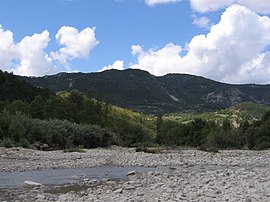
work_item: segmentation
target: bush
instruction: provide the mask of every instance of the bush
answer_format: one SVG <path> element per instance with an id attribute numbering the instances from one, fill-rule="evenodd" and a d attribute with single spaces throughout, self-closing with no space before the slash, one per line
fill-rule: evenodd
<path id="1" fill-rule="evenodd" d="M 238 135 L 239 134 L 233 131 L 228 132 L 222 131 L 216 131 L 211 133 L 210 133 L 207 138 L 206 145 L 205 147 L 210 148 L 219 148 L 223 149 L 234 148 L 242 148 L 244 145 L 244 140 L 242 140 L 242 137 Z"/>
<path id="2" fill-rule="evenodd" d="M 255 149 L 260 150 L 265 150 L 270 148 L 270 142 L 268 141 L 261 141 L 263 142 L 259 142 L 258 145 L 257 143 Z"/>
<path id="3" fill-rule="evenodd" d="M 25 148 L 31 148 L 31 144 L 30 143 L 27 139 L 23 138 L 22 137 L 16 145 L 17 146 Z"/>
<path id="4" fill-rule="evenodd" d="M 74 148 L 64 149 L 64 153 L 71 152 L 77 152 L 84 153 L 85 151 L 84 152 L 83 147 L 84 146 L 80 145 Z"/>
<path id="5" fill-rule="evenodd" d="M 10 148 L 15 146 L 15 141 L 8 137 L 7 138 L 3 138 L 1 142 L 0 141 L 0 146 L 3 147 L 5 147 Z"/>
<path id="6" fill-rule="evenodd" d="M 49 145 L 50 147 L 54 147 L 64 149 L 72 149 L 82 145 L 85 148 L 90 148 L 108 146 L 112 144 L 117 144 L 115 134 L 108 130 L 94 125 L 81 125 L 66 121 L 56 120 L 58 119 L 45 120 L 33 119 L 24 115 L 17 113 L 15 115 L 8 113 L 0 114 L 0 122 L 4 123 L 0 125 L 0 134 L 2 138 L 1 144 L 4 146 L 20 146 L 29 148 L 32 143 L 38 142 Z"/>

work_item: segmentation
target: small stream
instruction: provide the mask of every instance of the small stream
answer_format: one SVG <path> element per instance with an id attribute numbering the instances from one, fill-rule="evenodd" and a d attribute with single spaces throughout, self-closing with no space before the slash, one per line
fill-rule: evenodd
<path id="1" fill-rule="evenodd" d="M 247 169 L 253 169 L 246 165 L 229 166 L 219 165 L 189 165 L 187 166 L 183 165 L 181 166 L 176 166 L 172 167 L 168 166 L 146 167 L 133 166 L 129 167 L 124 167 L 106 166 L 86 168 L 53 169 L 41 170 L 28 171 L 18 172 L 20 171 L 12 172 L 0 172 L 0 191 L 4 189 L 20 188 L 24 186 L 24 181 L 32 181 L 40 183 L 43 185 L 55 185 L 74 184 L 78 184 L 82 183 L 85 178 L 89 178 L 91 180 L 100 180 L 106 178 L 114 180 L 118 180 L 126 178 L 128 172 L 134 171 L 142 173 L 146 173 L 152 171 L 154 171 L 166 173 L 183 172 L 184 170 L 198 172 L 202 172 L 206 170 L 223 170 L 228 168 L 237 170 L 242 168 Z"/>
<path id="2" fill-rule="evenodd" d="M 128 172 L 134 171 L 144 173 L 152 171 L 164 171 L 165 167 L 122 167 L 102 166 L 104 167 L 80 168 L 58 169 L 39 170 L 35 171 L 13 172 L 0 172 L 0 189 L 11 188 L 19 188 L 24 186 L 24 181 L 28 180 L 40 183 L 44 185 L 55 185 L 70 184 L 70 183 L 74 184 L 82 182 L 86 178 L 99 180 L 105 178 L 109 178 L 115 180 L 117 180 L 125 178 Z"/>

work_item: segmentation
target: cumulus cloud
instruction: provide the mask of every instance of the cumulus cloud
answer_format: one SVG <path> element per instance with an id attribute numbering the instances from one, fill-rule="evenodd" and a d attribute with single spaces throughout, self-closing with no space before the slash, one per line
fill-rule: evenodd
<path id="1" fill-rule="evenodd" d="M 122 60 L 117 60 L 111 65 L 109 65 L 102 68 L 99 72 L 107 70 L 115 69 L 118 70 L 124 70 L 124 61 Z"/>
<path id="2" fill-rule="evenodd" d="M 193 15 L 193 24 L 201 28 L 208 28 L 210 25 L 211 21 L 208 17 L 202 16 L 203 17 L 198 17 L 195 15 Z"/>
<path id="3" fill-rule="evenodd" d="M 16 74 L 25 75 L 43 75 L 46 73 L 55 73 L 55 67 L 52 62 L 48 55 L 44 51 L 48 44 L 50 40 L 49 36 L 49 32 L 46 30 L 40 34 L 35 34 L 31 36 L 27 36 L 22 39 L 19 43 L 16 43 L 13 38 L 13 33 L 9 30 L 5 31 L 0 25 L 0 68 L 5 71 L 12 71 Z"/>
<path id="4" fill-rule="evenodd" d="M 262 17 L 243 6 L 236 5 L 232 5 L 222 14 L 220 22 L 212 27 L 210 31 L 207 35 L 199 35 L 194 37 L 187 46 L 188 49 L 186 55 L 182 56 L 183 52 L 182 48 L 178 45 L 172 44 L 168 44 L 164 47 L 158 50 L 154 50 L 142 51 L 138 56 L 138 63 L 130 66 L 132 68 L 137 68 L 146 70 L 156 75 L 163 75 L 170 72 L 187 73 L 205 76 L 214 79 L 226 82 L 235 83 L 248 83 L 252 82 L 261 83 L 266 83 L 270 82 L 270 53 L 264 50 L 270 43 L 270 19 L 267 17 Z"/>
<path id="5" fill-rule="evenodd" d="M 258 13 L 263 14 L 270 14 L 270 4 L 269 0 L 237 0 L 237 3 L 241 5 L 245 6 L 250 9 Z"/>
<path id="6" fill-rule="evenodd" d="M 16 51 L 17 59 L 21 62 L 16 66 L 15 67 L 14 72 L 15 74 L 24 75 L 43 75 L 47 73 L 54 73 L 56 69 L 54 65 L 53 64 L 52 60 L 44 50 L 47 47 L 50 40 L 49 36 L 49 32 L 46 30 L 39 34 L 35 34 L 31 36 L 27 36 L 22 39 L 16 46 Z"/>
<path id="7" fill-rule="evenodd" d="M 179 65 L 181 60 L 181 56 L 178 54 L 180 54 L 182 50 L 181 46 L 180 46 L 175 45 L 171 43 L 169 44 L 168 44 L 164 47 L 158 50 L 149 49 L 148 51 L 142 52 L 138 55 L 138 64 L 131 64 L 130 68 L 141 69 L 148 71 L 153 74 L 158 76 L 163 75 L 167 73 L 171 73 L 174 72 Z"/>
<path id="8" fill-rule="evenodd" d="M 145 0 L 145 3 L 149 6 L 154 6 L 159 4 L 163 4 L 172 3 L 180 2 L 182 0 Z"/>
<path id="9" fill-rule="evenodd" d="M 0 68 L 4 70 L 8 70 L 11 68 L 11 64 L 12 56 L 14 55 L 15 47 L 14 43 L 13 34 L 12 32 L 8 30 L 6 31 L 3 29 L 1 25 L 0 26 L 0 63 Z"/>
<path id="10" fill-rule="evenodd" d="M 86 58 L 94 47 L 99 44 L 95 36 L 95 28 L 90 28 L 88 27 L 79 32 L 76 28 L 72 27 L 64 26 L 59 29 L 59 30 L 55 37 L 60 45 L 61 45 L 65 46 L 58 51 L 51 54 L 52 58 L 59 61 L 62 64 L 66 64 L 71 60 L 75 58 Z"/>
<path id="11" fill-rule="evenodd" d="M 30 76 L 39 76 L 47 74 L 53 74 L 59 71 L 66 70 L 66 67 L 71 60 L 77 58 L 84 58 L 88 56 L 90 52 L 98 43 L 95 37 L 94 29 L 88 28 L 85 29 L 80 32 L 76 29 L 72 27 L 63 27 L 57 32 L 56 38 L 60 44 L 65 46 L 58 51 L 50 53 L 48 53 L 44 50 L 48 47 L 50 40 L 49 32 L 46 30 L 41 33 L 36 33 L 31 36 L 27 36 L 23 38 L 20 42 L 16 43 L 13 38 L 13 33 L 9 30 L 5 30 L 0 24 L 0 68 L 5 71 L 12 71 L 16 74 Z M 65 65 L 57 65 L 56 60 L 60 62 L 60 63 Z"/>
<path id="12" fill-rule="evenodd" d="M 132 55 L 136 55 L 141 53 L 142 51 L 143 53 L 143 50 L 141 46 L 139 45 L 133 45 L 131 46 L 132 52 L 131 50 Z"/>
<path id="13" fill-rule="evenodd" d="M 216 11 L 220 9 L 225 8 L 233 4 L 237 4 L 245 6 L 251 10 L 261 14 L 270 14 L 270 5 L 269 0 L 190 0 L 191 6 L 195 11 L 201 12 L 205 12 Z"/>

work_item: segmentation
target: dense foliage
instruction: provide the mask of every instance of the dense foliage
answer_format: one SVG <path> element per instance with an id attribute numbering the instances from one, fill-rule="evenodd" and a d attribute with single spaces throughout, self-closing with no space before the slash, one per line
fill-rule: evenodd
<path id="1" fill-rule="evenodd" d="M 16 76 L 7 72 L 4 72 L 0 70 L 0 101 L 10 101 L 17 100 L 19 99 L 23 101 L 30 102 L 38 95 L 39 95 L 44 98 L 49 96 L 51 94 L 48 90 L 40 88 L 35 87 L 24 81 L 20 79 Z"/>
<path id="2" fill-rule="evenodd" d="M 80 147 L 89 148 L 107 146 L 113 144 L 124 146 L 158 145 L 181 146 L 188 146 L 206 149 L 212 148 L 221 149 L 234 148 L 247 149 L 266 149 L 270 148 L 270 117 L 269 106 L 247 103 L 238 104 L 228 109 L 213 113 L 168 115 L 164 116 L 160 113 L 156 116 L 145 115 L 111 105 L 107 99 L 102 101 L 98 97 L 93 98 L 90 90 L 84 93 L 75 90 L 67 91 L 61 91 L 54 94 L 40 88 L 34 87 L 22 81 L 15 76 L 5 72 L 0 72 L 0 88 L 1 92 L 0 107 L 0 146 L 16 146 L 31 147 L 36 144 L 45 145 L 52 149 L 72 149 L 75 147 Z"/>
<path id="3" fill-rule="evenodd" d="M 12 145 L 16 144 L 29 145 L 39 142 L 46 144 L 53 148 L 64 148 L 68 145 L 73 146 L 71 147 L 80 145 L 87 148 L 93 147 L 106 146 L 112 144 L 118 144 L 124 146 L 129 146 L 141 143 L 148 143 L 154 136 L 154 128 L 148 127 L 149 123 L 142 124 L 142 115 L 110 105 L 108 102 L 102 102 L 101 100 L 92 98 L 90 92 L 83 94 L 75 89 L 70 92 L 63 91 L 56 94 L 50 93 L 45 94 L 47 91 L 32 86 L 22 81 L 15 76 L 5 72 L 0 72 L 0 76 L 4 77 L 5 82 L 1 83 L 1 88 L 7 88 L 8 92 L 2 90 L 3 98 L 0 102 L 0 114 L 1 118 L 0 129 L 0 142 L 4 145 Z M 13 94 L 17 89 L 22 92 L 15 97 Z"/>
<path id="4" fill-rule="evenodd" d="M 157 135 L 157 142 L 161 144 L 169 145 L 182 146 L 189 146 L 196 147 L 204 149 L 209 149 L 213 148 L 218 149 L 230 149 L 234 148 L 241 149 L 258 149 L 258 150 L 270 148 L 270 111 L 268 111 L 260 120 L 250 123 L 246 121 L 241 122 L 240 127 L 234 128 L 231 122 L 228 118 L 224 118 L 222 124 L 217 123 L 213 121 L 208 121 L 201 119 L 196 119 L 188 123 L 180 123 L 176 121 L 170 120 L 163 120 Z"/>
<path id="5" fill-rule="evenodd" d="M 147 127 L 142 125 L 141 120 L 141 115 L 127 110 L 120 110 L 106 103 L 88 98 L 84 96 L 78 91 L 69 92 L 60 92 L 57 96 L 52 94 L 49 98 L 44 99 L 39 95 L 29 104 L 20 100 L 16 100 L 8 103 L 2 106 L 2 120 L 8 122 L 5 124 L 1 123 L 2 136 L 0 136 L 2 140 L 7 137 L 16 142 L 20 141 L 24 137 L 31 143 L 38 141 L 48 144 L 53 147 L 56 146 L 62 148 L 66 146 L 66 142 L 60 139 L 66 140 L 69 139 L 73 145 L 82 145 L 88 148 L 108 145 L 108 142 L 101 142 L 104 140 L 100 134 L 106 131 L 106 134 L 115 134 L 113 140 L 111 139 L 112 135 L 108 135 L 111 144 L 119 144 L 123 146 L 128 146 L 149 141 L 153 136 L 153 131 Z M 85 129 L 91 129 L 93 134 L 96 130 L 98 140 L 95 140 L 96 136 L 92 135 L 86 135 L 90 133 Z M 51 134 L 54 130 L 61 130 L 59 137 Z M 18 137 L 18 131 L 22 131 Z M 33 134 L 37 135 L 33 139 Z M 7 116 L 7 111 L 10 116 Z M 86 132 L 85 136 L 82 135 Z"/>
<path id="6" fill-rule="evenodd" d="M 67 121 L 63 121 L 55 119 L 46 120 L 34 119 L 19 113 L 12 114 L 6 111 L 5 111 L 0 114 L 0 126 L 1 124 L 0 133 L 1 145 L 9 147 L 16 146 L 31 147 L 31 144 L 39 142 L 39 143 L 46 144 L 54 149 L 70 149 L 81 146 L 81 147 L 88 148 L 107 146 L 116 143 L 115 134 L 109 131 L 98 126 L 92 125 L 80 125 Z"/>

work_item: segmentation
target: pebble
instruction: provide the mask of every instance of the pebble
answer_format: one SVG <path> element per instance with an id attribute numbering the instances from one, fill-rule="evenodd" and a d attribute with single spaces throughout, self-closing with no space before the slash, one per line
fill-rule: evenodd
<path id="1" fill-rule="evenodd" d="M 118 189 L 113 192 L 116 193 L 122 193 L 123 191 L 123 189 L 121 188 Z"/>

